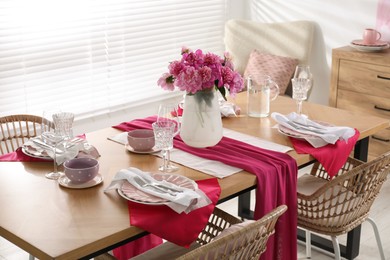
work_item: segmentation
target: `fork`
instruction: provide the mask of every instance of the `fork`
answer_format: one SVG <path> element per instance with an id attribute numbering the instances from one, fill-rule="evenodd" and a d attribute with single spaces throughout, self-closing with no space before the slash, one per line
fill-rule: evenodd
<path id="1" fill-rule="evenodd" d="M 152 184 L 154 183 L 149 183 L 145 181 L 145 180 L 138 176 L 134 176 L 133 178 L 136 183 L 143 188 L 151 187 L 155 190 L 159 192 L 164 194 L 167 193 L 172 196 L 176 196 L 177 194 L 177 192 L 173 192 L 168 189 L 168 188 L 166 189 L 159 186 Z"/>
<path id="2" fill-rule="evenodd" d="M 297 122 L 286 121 L 288 124 L 297 129 L 299 129 L 312 132 L 315 133 L 321 134 L 325 134 L 325 132 L 320 130 L 321 129 L 310 126 L 306 126 L 302 124 L 296 123 Z"/>
<path id="3" fill-rule="evenodd" d="M 317 129 L 311 129 L 297 125 L 290 121 L 286 121 L 287 124 L 298 130 L 302 130 L 306 132 L 307 133 L 312 133 L 312 135 L 319 137 L 326 141 L 326 142 L 334 144 L 339 138 L 333 134 L 330 133 L 326 133 Z"/>

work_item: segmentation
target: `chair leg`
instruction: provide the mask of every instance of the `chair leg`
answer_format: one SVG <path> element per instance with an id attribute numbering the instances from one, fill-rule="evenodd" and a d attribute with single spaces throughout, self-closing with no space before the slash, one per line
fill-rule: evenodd
<path id="1" fill-rule="evenodd" d="M 367 220 L 372 226 L 374 231 L 377 243 L 380 254 L 382 260 L 385 260 L 384 252 L 380 236 L 379 231 L 375 222 L 372 218 L 368 217 Z"/>
<path id="2" fill-rule="evenodd" d="M 29 256 L 29 260 L 34 260 L 36 258 L 34 256 L 30 254 Z"/>
<path id="3" fill-rule="evenodd" d="M 306 257 L 307 259 L 311 259 L 311 232 L 308 230 L 305 231 L 306 245 Z"/>
<path id="4" fill-rule="evenodd" d="M 338 240 L 336 236 L 331 236 L 334 249 L 335 259 L 335 260 L 339 260 L 341 259 L 340 250 L 339 244 Z"/>

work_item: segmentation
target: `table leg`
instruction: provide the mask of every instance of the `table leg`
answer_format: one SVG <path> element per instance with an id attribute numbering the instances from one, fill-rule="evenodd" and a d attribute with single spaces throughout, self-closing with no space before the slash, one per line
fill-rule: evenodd
<path id="1" fill-rule="evenodd" d="M 251 195 L 251 191 L 248 191 L 238 196 L 238 215 L 243 219 L 254 219 L 254 213 L 250 208 Z"/>
<path id="2" fill-rule="evenodd" d="M 354 158 L 366 162 L 368 158 L 368 153 L 369 137 L 367 137 L 365 138 L 360 140 L 356 143 L 354 151 Z"/>

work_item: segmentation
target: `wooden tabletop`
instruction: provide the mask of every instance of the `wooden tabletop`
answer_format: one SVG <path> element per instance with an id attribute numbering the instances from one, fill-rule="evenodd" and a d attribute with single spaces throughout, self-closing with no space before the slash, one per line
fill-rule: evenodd
<path id="1" fill-rule="evenodd" d="M 44 174 L 53 168 L 52 162 L 0 162 L 0 203 L 1 207 L 0 220 L 0 235 L 40 259 L 76 259 L 88 255 L 141 233 L 140 229 L 130 226 L 126 201 L 113 190 L 107 193 L 103 192 L 118 170 L 132 166 L 145 171 L 156 172 L 161 160 L 157 156 L 133 154 L 125 150 L 124 146 L 106 138 L 121 132 L 111 127 L 86 134 L 88 141 L 98 149 L 101 155 L 99 159 L 100 165 L 100 173 L 104 179 L 104 183 L 93 188 L 78 190 L 64 188 L 55 181 L 46 179 Z M 389 122 L 382 118 L 358 114 L 329 107 L 314 104 L 304 103 L 303 110 L 310 118 L 338 125 L 345 125 L 357 128 L 363 138 L 389 126 Z M 289 139 L 279 133 L 276 128 L 272 128 L 276 123 L 270 118 L 248 118 L 245 114 L 246 93 L 240 93 L 234 101 L 242 108 L 241 114 L 236 118 L 223 118 L 224 127 L 272 141 L 285 145 L 291 146 Z M 233 196 L 246 189 L 256 185 L 255 175 L 245 172 L 240 172 L 224 179 L 219 180 L 222 189 L 221 200 Z M 289 98 L 280 96 L 271 104 L 271 110 L 285 114 L 296 110 L 295 102 Z M 210 176 L 179 165 L 180 169 L 178 173 L 195 180 L 210 178 Z M 288 153 L 297 160 L 298 165 L 303 165 L 313 160 L 310 155 L 299 155 L 293 151 Z"/>

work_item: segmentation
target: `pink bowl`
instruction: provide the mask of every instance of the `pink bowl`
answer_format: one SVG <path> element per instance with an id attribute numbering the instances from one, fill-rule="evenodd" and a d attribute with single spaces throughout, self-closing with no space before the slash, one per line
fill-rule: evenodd
<path id="1" fill-rule="evenodd" d="M 72 182 L 73 183 L 78 184 L 87 182 L 93 179 L 97 176 L 99 169 L 99 163 L 96 159 L 90 158 L 84 157 L 86 158 L 76 158 L 69 160 L 64 163 L 64 172 L 68 179 L 69 178 Z"/>
<path id="2" fill-rule="evenodd" d="M 137 129 L 135 130 L 129 131 L 127 136 L 128 144 L 136 151 L 147 151 L 152 149 L 155 145 L 155 139 L 153 130 L 145 129 Z"/>

